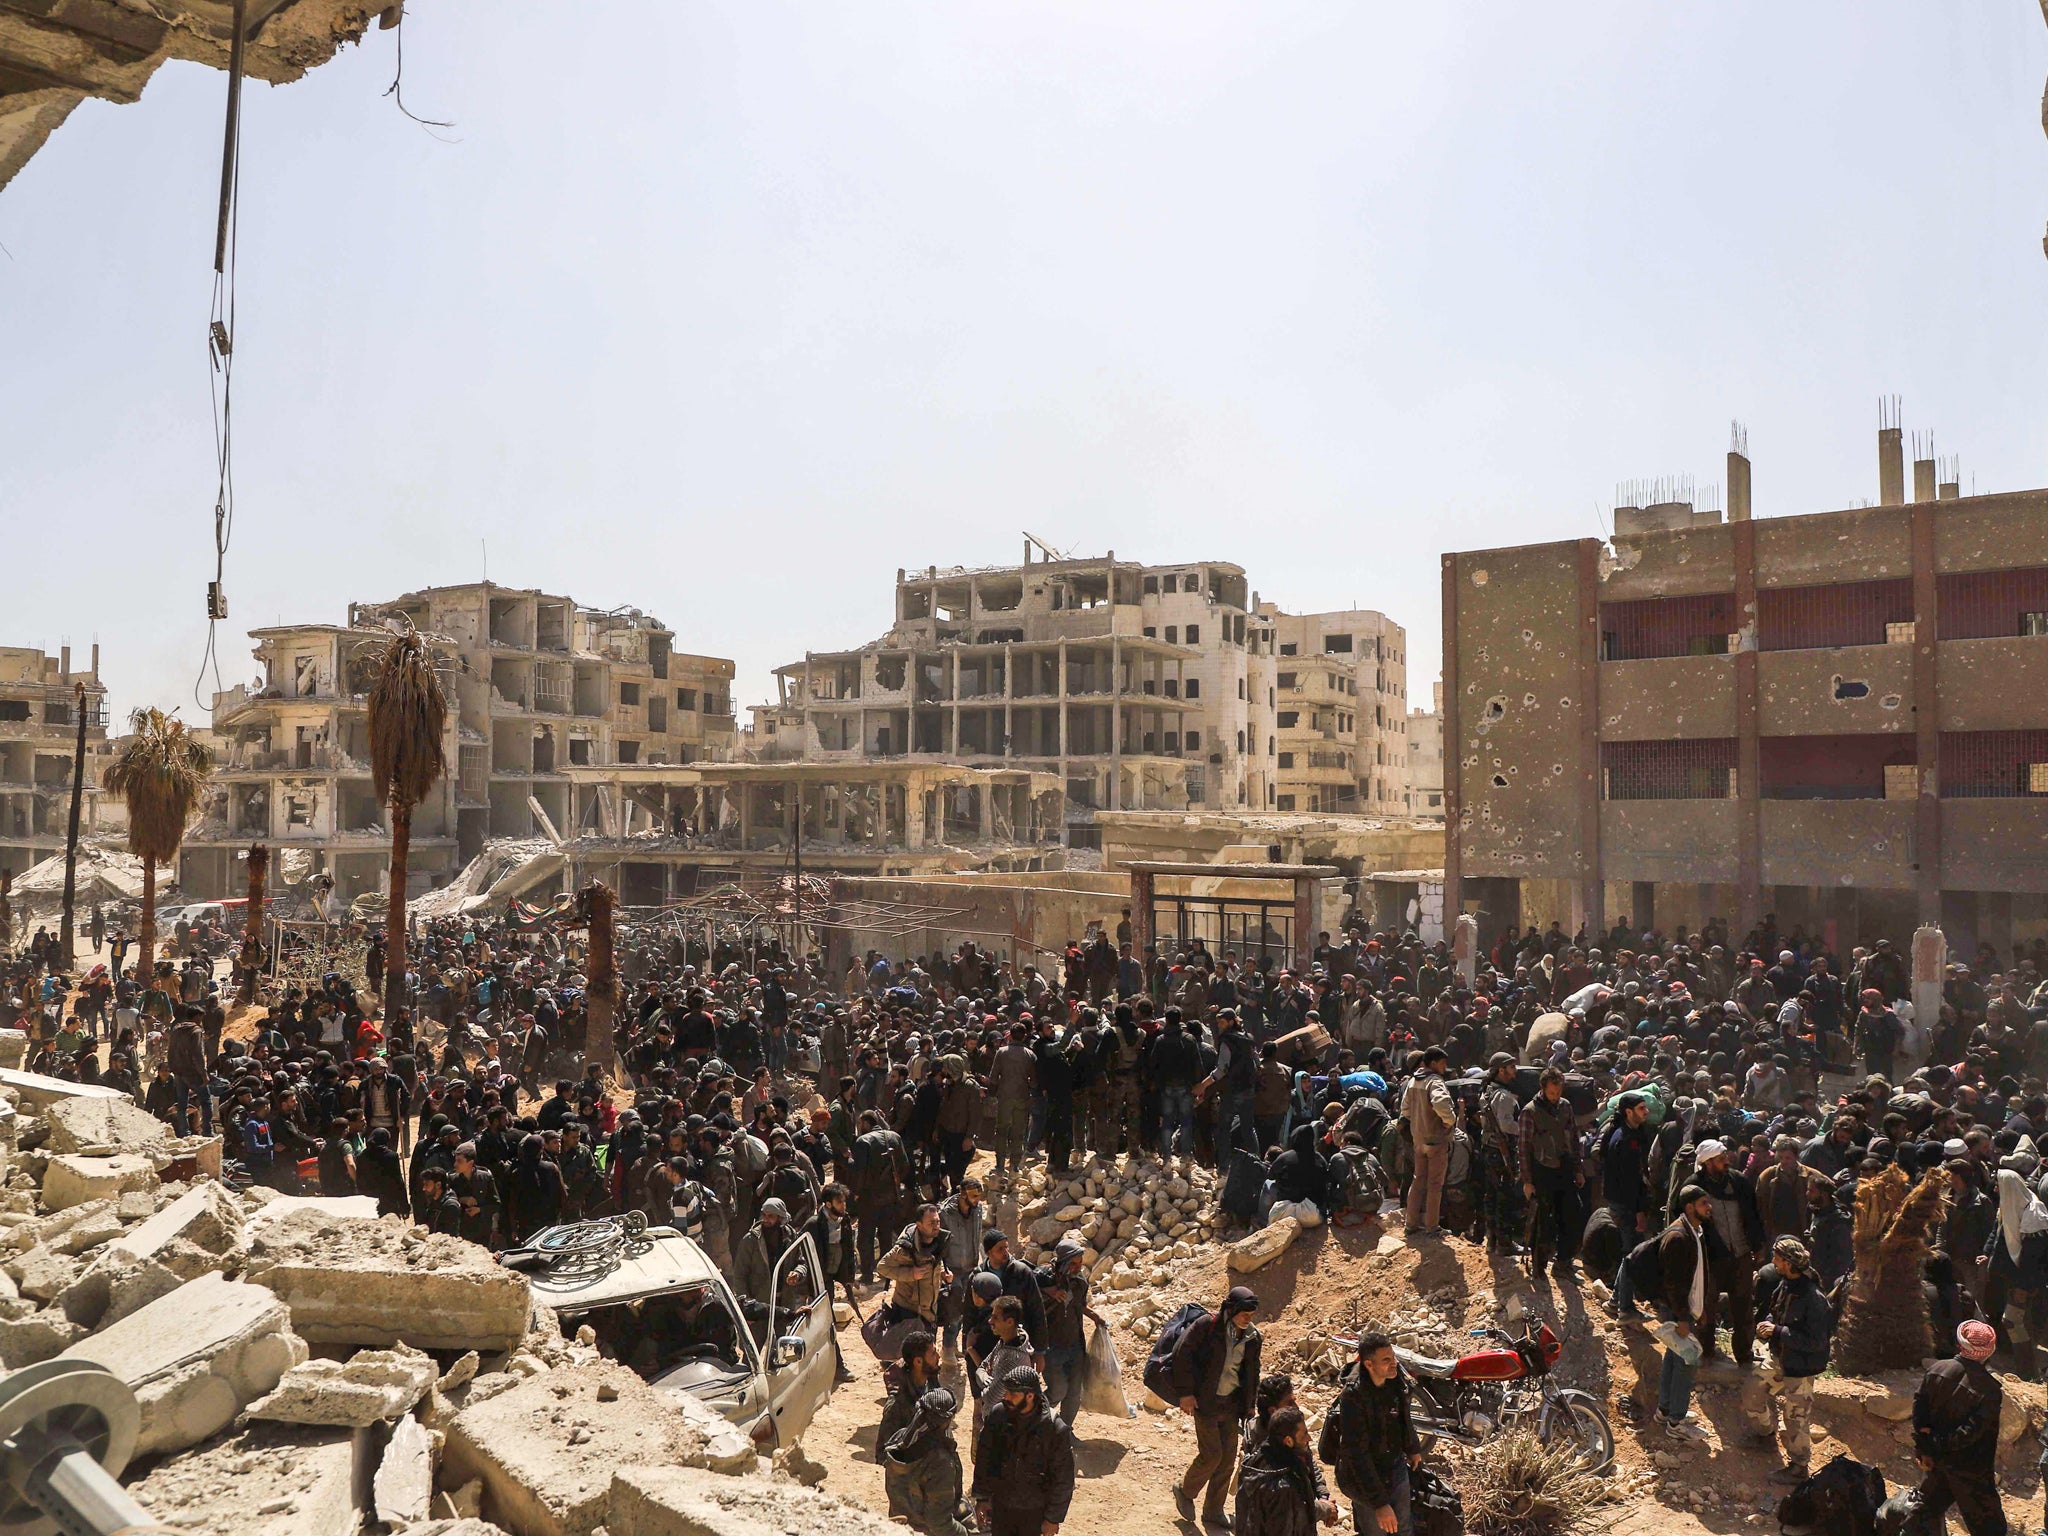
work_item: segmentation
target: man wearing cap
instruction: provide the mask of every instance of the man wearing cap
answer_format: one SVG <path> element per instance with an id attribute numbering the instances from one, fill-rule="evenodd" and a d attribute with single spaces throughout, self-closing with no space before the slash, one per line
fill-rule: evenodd
<path id="1" fill-rule="evenodd" d="M 1234 1287 L 1216 1312 L 1191 1322 L 1176 1345 L 1171 1358 L 1171 1373 L 1179 1406 L 1195 1424 L 1198 1452 L 1176 1489 L 1176 1505 L 1183 1519 L 1195 1521 L 1195 1495 L 1202 1492 L 1201 1523 L 1227 1529 L 1226 1501 L 1237 1459 L 1242 1421 L 1252 1416 L 1260 1373 L 1261 1337 L 1252 1320 L 1259 1302 L 1249 1288 Z"/>
<path id="2" fill-rule="evenodd" d="M 1986 1365 L 1996 1347 L 1996 1333 L 1989 1323 L 1972 1319 L 1957 1327 L 1957 1357 L 1939 1361 L 1929 1368 L 1914 1398 L 1912 1418 L 1916 1459 L 1923 1472 L 1920 1521 L 1925 1530 L 1943 1530 L 1950 1504 L 1955 1505 L 1970 1536 L 2005 1536 L 2009 1529 L 1996 1483 L 1996 1458 L 2003 1401 L 2002 1386 Z"/>
<path id="3" fill-rule="evenodd" d="M 1017 1297 L 1023 1310 L 1022 1320 L 1036 1347 L 1032 1363 L 1035 1369 L 1044 1370 L 1045 1309 L 1035 1269 L 1025 1261 L 1013 1256 L 1007 1235 L 998 1229 L 991 1228 L 984 1231 L 981 1238 L 983 1253 L 982 1268 L 996 1275 L 1002 1284 L 1004 1294 Z"/>
<path id="4" fill-rule="evenodd" d="M 1457 1112 L 1443 1076 L 1449 1058 L 1442 1048 L 1432 1046 L 1423 1052 L 1421 1063 L 1402 1094 L 1400 1114 L 1408 1129 L 1413 1159 L 1413 1170 L 1407 1198 L 1406 1231 L 1409 1240 L 1441 1234 L 1440 1218 L 1442 1194 L 1457 1124 Z"/>
<path id="5" fill-rule="evenodd" d="M 1521 1113 L 1520 1140 L 1523 1159 L 1522 1194 L 1535 1206 L 1530 1231 L 1531 1274 L 1538 1274 L 1553 1257 L 1557 1278 L 1575 1280 L 1574 1258 L 1585 1223 L 1580 1192 L 1584 1185 L 1574 1107 L 1564 1094 L 1564 1072 L 1554 1065 L 1542 1070 L 1539 1089 Z"/>
<path id="6" fill-rule="evenodd" d="M 970 1173 L 964 1177 L 956 1196 L 941 1209 L 941 1260 L 946 1276 L 940 1306 L 945 1358 L 950 1361 L 955 1354 L 965 1313 L 969 1279 L 982 1261 L 985 1220 L 981 1180 Z"/>
<path id="7" fill-rule="evenodd" d="M 1052 1263 L 1035 1272 L 1043 1304 L 1044 1332 L 1038 1340 L 1046 1361 L 1046 1383 L 1050 1409 L 1071 1426 L 1080 1410 L 1085 1376 L 1086 1341 L 1085 1330 L 1088 1319 L 1104 1327 L 1103 1319 L 1089 1307 L 1090 1280 L 1082 1263 L 1083 1246 L 1070 1236 L 1057 1243 Z"/>
<path id="8" fill-rule="evenodd" d="M 1751 1179 L 1733 1170 L 1728 1147 L 1718 1140 L 1710 1139 L 1698 1144 L 1693 1184 L 1712 1199 L 1711 1223 L 1721 1242 L 1710 1246 L 1706 1306 L 1699 1338 L 1705 1357 L 1714 1354 L 1714 1331 L 1719 1320 L 1717 1298 L 1725 1292 L 1728 1302 L 1727 1317 L 1735 1359 L 1744 1369 L 1754 1364 L 1755 1255 L 1764 1247 L 1762 1223 Z"/>
<path id="9" fill-rule="evenodd" d="M 1755 1189 L 1764 1242 L 1771 1243 L 1784 1236 L 1802 1237 L 1808 1228 L 1807 1182 L 1818 1172 L 1802 1166 L 1800 1159 L 1801 1145 L 1796 1137 L 1781 1132 L 1771 1141 L 1775 1162 L 1756 1176 Z"/>
<path id="10" fill-rule="evenodd" d="M 990 1536 L 1055 1536 L 1068 1513 L 1074 1489 L 1075 1473 L 1072 1431 L 1045 1408 L 1042 1383 L 1033 1369 L 1022 1365 L 1009 1370 L 1001 1380 L 1002 1398 L 987 1414 L 975 1452 L 971 1497 Z"/>
<path id="11" fill-rule="evenodd" d="M 1786 1465 L 1770 1474 L 1771 1481 L 1795 1486 L 1809 1476 L 1811 1451 L 1810 1417 L 1815 1381 L 1829 1364 L 1834 1315 L 1811 1270 L 1809 1251 L 1797 1237 L 1781 1236 L 1772 1243 L 1770 1262 L 1756 1276 L 1757 1308 L 1762 1317 L 1755 1330 L 1773 1355 L 1769 1373 L 1753 1376 L 1745 1383 L 1744 1404 L 1752 1425 L 1752 1444 L 1775 1449 L 1779 1414 L 1782 1410 Z"/>

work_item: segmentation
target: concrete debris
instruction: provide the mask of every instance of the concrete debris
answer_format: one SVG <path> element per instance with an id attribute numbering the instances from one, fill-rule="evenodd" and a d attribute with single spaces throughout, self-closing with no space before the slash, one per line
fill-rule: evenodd
<path id="1" fill-rule="evenodd" d="M 272 1390 L 287 1370 L 306 1359 L 306 1344 L 290 1331 L 290 1314 L 277 1297 L 259 1287 L 205 1275 L 63 1351 L 63 1358 L 89 1359 L 108 1368 L 134 1388 L 143 1415 L 135 1453 L 145 1455 L 187 1449 L 226 1428 L 243 1408 Z"/>
<path id="2" fill-rule="evenodd" d="M 238 1266 L 242 1248 L 242 1215 L 232 1195 L 219 1183 L 206 1182 L 195 1185 L 110 1246 L 110 1256 L 134 1262 L 161 1258 L 174 1242 L 183 1242 L 205 1254 L 234 1257 Z"/>
<path id="3" fill-rule="evenodd" d="M 376 1518 L 388 1525 L 401 1526 L 424 1520 L 429 1513 L 433 1489 L 434 1449 L 430 1433 L 411 1417 L 400 1418 L 385 1446 L 373 1480 L 373 1508 Z"/>
<path id="4" fill-rule="evenodd" d="M 47 1111 L 49 1129 L 46 1150 L 56 1154 L 79 1153 L 107 1154 L 124 1152 L 145 1153 L 166 1148 L 170 1140 L 170 1127 L 126 1098 L 76 1098 L 54 1102 Z"/>
<path id="5" fill-rule="evenodd" d="M 158 1176 L 151 1158 L 142 1154 L 126 1153 L 109 1156 L 59 1154 L 50 1156 L 43 1175 L 42 1196 L 45 1207 L 58 1212 L 89 1201 L 115 1198 L 128 1191 L 154 1191 L 158 1186 Z"/>
<path id="6" fill-rule="evenodd" d="M 121 1100 L 132 1105 L 132 1100 L 119 1090 L 101 1085 L 74 1082 L 9 1068 L 0 1068 L 0 1087 L 14 1090 L 20 1107 L 40 1112 L 58 1103 L 79 1099 Z"/>
<path id="7" fill-rule="evenodd" d="M 700 1420 L 619 1364 L 605 1362 L 545 1372 L 478 1402 L 476 1393 L 448 1427 L 443 1482 L 482 1480 L 488 1514 L 516 1536 L 585 1536 L 607 1521 L 614 1468 L 703 1464 L 709 1445 Z M 599 1399 L 600 1386 L 613 1387 L 617 1395 L 606 1402 Z M 579 1430 L 586 1433 L 572 1448 L 570 1440 Z"/>
<path id="8" fill-rule="evenodd" d="M 457 1488 L 437 1494 L 433 1506 L 436 1517 L 449 1522 L 476 1520 L 480 1512 L 483 1494 L 483 1484 L 481 1478 L 473 1478 Z M 494 1525 L 489 1528 L 495 1530 L 500 1529 Z"/>
<path id="9" fill-rule="evenodd" d="M 264 1224 L 251 1234 L 246 1278 L 275 1292 L 290 1308 L 293 1328 L 311 1343 L 387 1347 L 403 1342 L 422 1349 L 497 1352 L 518 1347 L 526 1335 L 532 1304 L 526 1277 L 498 1265 L 483 1248 L 448 1235 L 428 1235 L 397 1219 L 335 1218 L 303 1208 Z"/>
<path id="10" fill-rule="evenodd" d="M 475 1378 L 480 1361 L 478 1353 L 471 1349 L 452 1363 L 436 1382 L 437 1390 L 445 1394 L 451 1393 L 468 1384 Z"/>
<path id="11" fill-rule="evenodd" d="M 1226 1263 L 1230 1271 L 1240 1273 L 1256 1271 L 1280 1256 L 1291 1245 L 1302 1229 L 1297 1219 L 1286 1217 L 1231 1244 Z"/>
<path id="12" fill-rule="evenodd" d="M 257 1423 L 214 1443 L 164 1461 L 127 1491 L 163 1522 L 193 1536 L 355 1536 L 361 1527 L 356 1492 L 357 1456 L 350 1431 Z"/>
<path id="13" fill-rule="evenodd" d="M 17 1286 L 21 1295 L 39 1301 L 53 1301 L 76 1280 L 83 1266 L 76 1259 L 39 1245 L 26 1252 L 10 1258 L 0 1268 Z"/>
<path id="14" fill-rule="evenodd" d="M 325 1359 L 309 1360 L 288 1370 L 271 1393 L 249 1406 L 249 1418 L 313 1425 L 364 1427 L 407 1414 L 435 1383 L 438 1368 L 430 1356 L 401 1344 L 392 1350 L 363 1350 L 345 1363 Z"/>
<path id="15" fill-rule="evenodd" d="M 501 1527 L 478 1518 L 440 1519 L 409 1526 L 405 1529 L 404 1536 L 508 1536 Z"/>
<path id="16" fill-rule="evenodd" d="M 261 1203 L 245 1217 L 245 1227 L 252 1231 L 268 1223 L 301 1211 L 312 1211 L 335 1219 L 356 1218 L 375 1220 L 378 1215 L 375 1198 L 367 1196 L 332 1197 L 288 1196 L 266 1188 L 261 1191 Z M 253 1188 L 244 1196 L 255 1195 L 258 1191 Z"/>
<path id="17" fill-rule="evenodd" d="M 835 1536 L 900 1536 L 902 1528 L 848 1501 L 789 1484 L 749 1478 L 729 1478 L 691 1468 L 645 1465 L 623 1467 L 614 1474 L 610 1492 L 609 1536 L 786 1536 L 790 1532 L 832 1531 Z"/>
<path id="18" fill-rule="evenodd" d="M 773 1470 L 788 1477 L 804 1487 L 815 1488 L 823 1484 L 828 1477 L 828 1469 L 808 1456 L 800 1443 L 776 1451 L 772 1459 Z"/>
<path id="19" fill-rule="evenodd" d="M 54 1358 L 86 1335 L 86 1330 L 52 1310 L 13 1320 L 0 1322 L 0 1365 L 9 1371 Z"/>

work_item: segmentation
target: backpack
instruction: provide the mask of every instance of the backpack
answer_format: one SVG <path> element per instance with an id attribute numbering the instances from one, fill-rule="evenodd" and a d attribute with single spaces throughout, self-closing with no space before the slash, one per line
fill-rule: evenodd
<path id="1" fill-rule="evenodd" d="M 1662 1234 L 1658 1233 L 1635 1245 L 1622 1262 L 1628 1272 L 1633 1294 L 1641 1299 L 1653 1299 L 1662 1292 L 1662 1278 L 1660 1248 Z"/>
<path id="2" fill-rule="evenodd" d="M 1336 1472 L 1340 1469 L 1343 1453 L 1342 1445 L 1345 1393 L 1341 1390 L 1330 1403 L 1317 1441 L 1316 1454 L 1321 1463 Z"/>
<path id="3" fill-rule="evenodd" d="M 1190 1301 L 1170 1316 L 1157 1334 L 1143 1369 L 1142 1378 L 1146 1387 L 1162 1400 L 1171 1403 L 1177 1400 L 1172 1381 L 1172 1356 L 1189 1327 L 1197 1320 L 1210 1315 L 1209 1311 L 1202 1303 Z"/>
<path id="4" fill-rule="evenodd" d="M 1802 1536 L 1810 1531 L 1815 1536 L 1876 1536 L 1878 1510 L 1885 1500 L 1886 1484 L 1881 1472 L 1842 1453 L 1794 1489 L 1780 1504 L 1778 1512 L 1783 1536 Z"/>
<path id="5" fill-rule="evenodd" d="M 1425 1466 L 1412 1470 L 1409 1477 L 1411 1516 L 1415 1536 L 1463 1536 L 1466 1530 L 1462 1501 L 1457 1491 L 1434 1471 Z"/>

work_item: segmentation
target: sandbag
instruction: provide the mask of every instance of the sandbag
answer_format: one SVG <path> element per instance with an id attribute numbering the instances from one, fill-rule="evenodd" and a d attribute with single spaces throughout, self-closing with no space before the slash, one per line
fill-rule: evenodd
<path id="1" fill-rule="evenodd" d="M 1136 1417 L 1137 1410 L 1130 1405 L 1123 1391 L 1120 1366 L 1107 1329 L 1097 1326 L 1088 1340 L 1084 1366 L 1081 1411 L 1125 1419 Z"/>

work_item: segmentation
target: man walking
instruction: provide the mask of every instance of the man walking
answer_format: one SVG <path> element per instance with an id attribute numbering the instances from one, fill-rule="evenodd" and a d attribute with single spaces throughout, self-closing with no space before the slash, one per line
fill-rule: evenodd
<path id="1" fill-rule="evenodd" d="M 1700 1439 L 1699 1427 L 1690 1421 L 1690 1400 L 1701 1344 L 1697 1336 L 1706 1313 L 1710 1268 L 1710 1225 L 1714 1200 L 1698 1185 L 1687 1185 L 1680 1191 L 1678 1217 L 1664 1233 L 1657 1250 L 1661 1293 L 1658 1303 L 1668 1329 L 1660 1378 L 1657 1419 L 1669 1438 L 1684 1440 Z"/>
<path id="2" fill-rule="evenodd" d="M 1939 1361 L 1929 1369 L 1915 1396 L 1912 1415 L 1916 1459 L 1924 1474 L 1920 1490 L 1922 1527 L 1929 1530 L 1943 1530 L 1951 1503 L 1956 1507 L 1970 1536 L 2007 1536 L 2009 1528 L 1996 1483 L 1996 1457 L 2003 1400 L 2002 1386 L 1985 1364 L 1996 1348 L 1996 1333 L 1989 1323 L 1972 1319 L 1958 1326 L 1956 1358 Z"/>
<path id="3" fill-rule="evenodd" d="M 1401 1112 L 1412 1146 L 1413 1170 L 1406 1206 L 1406 1232 L 1410 1239 L 1441 1235 L 1440 1219 L 1442 1196 L 1457 1120 L 1455 1106 L 1443 1076 L 1449 1056 L 1440 1046 L 1425 1050 L 1420 1066 L 1402 1096 Z"/>
<path id="4" fill-rule="evenodd" d="M 1554 1255 L 1556 1278 L 1566 1281 L 1575 1280 L 1574 1256 L 1585 1224 L 1579 1195 L 1585 1181 L 1580 1164 L 1575 1110 L 1564 1094 L 1564 1073 L 1549 1066 L 1541 1073 L 1538 1091 L 1521 1113 L 1520 1136 L 1524 1161 L 1523 1194 L 1534 1206 L 1531 1234 L 1531 1273 L 1538 1276 Z"/>
<path id="5" fill-rule="evenodd" d="M 1258 1299 L 1247 1287 L 1232 1288 L 1217 1311 L 1190 1324 L 1172 1352 L 1171 1372 L 1179 1406 L 1196 1425 L 1197 1453 L 1176 1489 L 1176 1504 L 1182 1519 L 1196 1521 L 1195 1496 L 1203 1493 L 1200 1521 L 1207 1526 L 1226 1529 L 1229 1523 L 1225 1508 L 1238 1455 L 1241 1422 L 1253 1414 L 1260 1372 L 1261 1338 L 1253 1322 Z"/>
<path id="6" fill-rule="evenodd" d="M 1375 1331 L 1359 1338 L 1357 1365 L 1347 1370 L 1332 1414 L 1334 1428 L 1326 1422 L 1324 1443 L 1340 1491 L 1352 1502 L 1354 1528 L 1364 1536 L 1376 1532 L 1389 1536 L 1409 1536 L 1412 1529 L 1409 1474 L 1422 1460 L 1421 1444 L 1413 1422 L 1406 1380 L 1402 1377 L 1390 1337 Z"/>
<path id="7" fill-rule="evenodd" d="M 1042 1383 L 1030 1366 L 1015 1366 L 1003 1375 L 1001 1400 L 987 1414 L 975 1450 L 971 1497 L 990 1536 L 1055 1536 L 1071 1505 L 1075 1476 L 1072 1432 L 1060 1418 L 1046 1411 Z"/>

